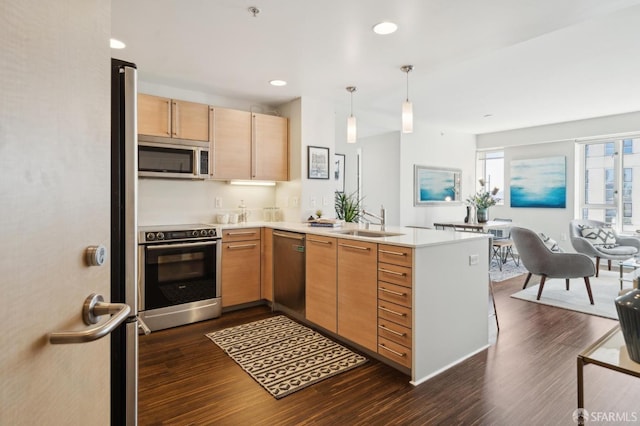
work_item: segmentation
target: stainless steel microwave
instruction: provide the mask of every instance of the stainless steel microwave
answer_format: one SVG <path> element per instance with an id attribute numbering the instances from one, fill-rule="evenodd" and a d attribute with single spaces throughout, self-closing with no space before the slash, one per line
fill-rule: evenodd
<path id="1" fill-rule="evenodd" d="M 142 177 L 192 179 L 204 179 L 208 178 L 209 172 L 209 153 L 208 149 L 194 145 L 184 145 L 139 141 L 138 146 L 138 176 Z"/>

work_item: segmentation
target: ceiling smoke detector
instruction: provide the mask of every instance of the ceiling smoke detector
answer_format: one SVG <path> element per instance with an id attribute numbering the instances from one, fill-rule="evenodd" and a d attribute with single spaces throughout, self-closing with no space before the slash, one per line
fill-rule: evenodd
<path id="1" fill-rule="evenodd" d="M 258 17 L 256 16 L 260 13 L 260 9 L 254 6 L 252 6 L 248 8 L 248 10 L 253 16 L 254 17 Z"/>

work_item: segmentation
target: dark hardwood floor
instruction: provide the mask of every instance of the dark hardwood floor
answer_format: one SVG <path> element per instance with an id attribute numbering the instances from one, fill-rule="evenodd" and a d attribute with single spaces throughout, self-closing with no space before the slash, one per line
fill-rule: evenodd
<path id="1" fill-rule="evenodd" d="M 373 359 L 363 366 L 331 378 L 277 401 L 204 335 L 208 332 L 264 318 L 273 315 L 267 307 L 259 307 L 228 313 L 217 319 L 140 336 L 139 403 L 139 424 L 144 425 L 285 425 L 307 424 L 328 425 L 344 424 L 389 425 L 573 425 L 572 414 L 576 407 L 576 355 L 615 325 L 616 321 L 509 298 L 522 286 L 524 276 L 494 284 L 501 329 L 494 344 L 488 349 L 416 387 L 409 384 L 409 377 Z M 640 418 L 637 400 L 640 383 L 639 379 L 590 365 L 585 368 L 585 406 L 591 412 L 616 413 Z M 591 422 L 588 424 L 616 424 Z"/>

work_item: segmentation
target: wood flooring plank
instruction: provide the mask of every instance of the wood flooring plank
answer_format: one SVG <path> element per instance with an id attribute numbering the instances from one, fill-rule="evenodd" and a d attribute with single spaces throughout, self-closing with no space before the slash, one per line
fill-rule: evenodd
<path id="1" fill-rule="evenodd" d="M 434 424 L 497 425 L 529 424 L 560 425 L 574 424 L 571 418 L 576 402 L 576 355 L 615 325 L 616 321 L 510 298 L 521 287 L 524 280 L 522 276 L 493 285 L 501 328 L 495 345 L 417 387 L 410 386 L 408 376 L 373 359 L 362 366 L 328 379 L 278 400 L 272 397 L 219 348 L 203 335 L 209 332 L 273 316 L 267 307 L 255 307 L 223 314 L 220 318 L 140 336 L 139 424 L 144 425 L 305 425 L 429 425 Z M 590 365 L 585 368 L 585 401 L 588 410 L 631 412 L 639 413 L 635 396 L 640 389 L 640 380 Z"/>

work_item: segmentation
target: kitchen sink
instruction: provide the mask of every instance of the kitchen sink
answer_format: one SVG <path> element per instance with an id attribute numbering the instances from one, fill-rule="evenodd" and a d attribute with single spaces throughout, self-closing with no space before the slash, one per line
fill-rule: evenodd
<path id="1" fill-rule="evenodd" d="M 371 237 L 375 238 L 396 236 L 405 235 L 401 233 L 388 232 L 382 231 L 367 230 L 357 229 L 353 229 L 351 230 L 345 230 L 335 231 L 334 233 L 338 234 L 365 237 Z"/>

